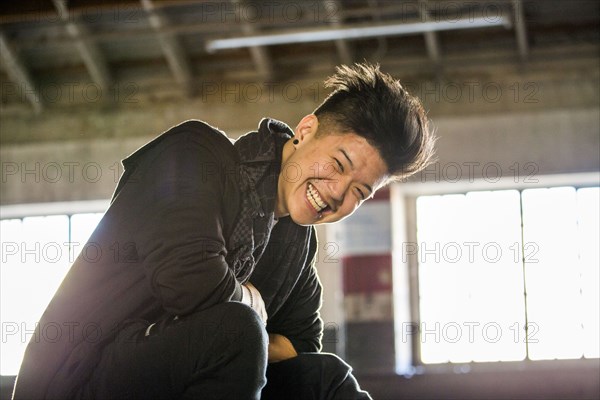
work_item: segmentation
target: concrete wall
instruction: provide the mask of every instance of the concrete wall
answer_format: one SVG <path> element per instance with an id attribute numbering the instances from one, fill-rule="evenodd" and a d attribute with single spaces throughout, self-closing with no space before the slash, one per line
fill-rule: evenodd
<path id="1" fill-rule="evenodd" d="M 581 108 L 452 117 L 446 115 L 434 119 L 439 138 L 437 149 L 438 161 L 411 181 L 448 182 L 481 178 L 493 180 L 500 176 L 511 177 L 522 180 L 545 174 L 599 171 L 599 129 L 600 111 L 596 108 Z M 122 170 L 120 160 L 168 127 L 172 123 L 154 120 L 155 130 L 150 134 L 131 137 L 94 138 L 94 134 L 87 132 L 91 139 L 52 140 L 36 143 L 3 144 L 0 150 L 2 162 L 2 187 L 0 193 L 2 205 L 25 203 L 102 199 L 110 197 Z M 255 129 L 256 123 L 248 125 L 247 130 Z M 238 129 L 232 136 L 240 134 Z"/>
<path id="2" fill-rule="evenodd" d="M 112 193 L 119 161 L 136 148 L 175 124 L 191 118 L 202 119 L 236 137 L 245 132 L 256 129 L 259 120 L 266 116 L 280 119 L 294 127 L 301 117 L 311 112 L 327 93 L 318 79 L 277 83 L 251 82 L 236 84 L 221 84 L 193 99 L 162 95 L 141 83 L 138 91 L 107 108 L 92 102 L 70 103 L 66 95 L 39 116 L 22 109 L 0 109 L 0 154 L 2 165 L 1 205 L 20 203 L 106 198 Z M 494 173 L 492 163 L 498 163 L 504 176 L 511 173 L 540 174 L 598 170 L 600 82 L 598 57 L 549 69 L 537 64 L 524 68 L 479 68 L 471 72 L 468 65 L 458 71 L 448 71 L 436 81 L 398 74 L 409 89 L 422 98 L 440 138 L 438 144 L 439 163 L 424 173 L 428 178 L 455 179 L 458 165 L 462 179 Z M 97 169 L 102 177 L 94 176 Z"/>
<path id="3" fill-rule="evenodd" d="M 533 175 L 578 172 L 597 172 L 600 168 L 600 103 L 598 91 L 600 76 L 597 57 L 588 61 L 548 71 L 541 66 L 533 66 L 527 69 L 511 68 L 470 71 L 467 65 L 460 73 L 450 71 L 438 81 L 406 76 L 405 83 L 422 97 L 439 135 L 438 162 L 411 181 L 445 182 L 454 180 L 458 171 L 463 179 L 515 175 L 521 180 Z M 189 118 L 203 119 L 234 136 L 255 129 L 261 117 L 269 116 L 283 120 L 292 126 L 327 94 L 322 88 L 315 91 L 317 81 L 294 82 L 301 90 L 300 95 L 292 97 L 279 90 L 270 95 L 266 92 L 256 101 L 249 102 L 243 86 L 224 94 L 222 87 L 218 93 L 187 100 L 156 96 L 141 91 L 135 103 L 120 103 L 110 109 L 101 109 L 89 104 L 60 104 L 39 116 L 34 116 L 21 110 L 2 110 L 0 132 L 2 175 L 0 205 L 62 201 L 106 199 L 111 196 L 121 171 L 119 161 L 132 151 L 171 126 Z M 515 372 L 416 377 L 411 380 L 394 377 L 364 377 L 364 385 L 380 398 L 392 398 L 404 392 L 411 398 L 476 398 L 477 394 L 488 393 L 490 398 L 531 397 L 526 388 L 531 385 L 530 378 L 536 382 L 551 379 L 565 385 L 560 392 L 538 384 L 546 398 L 588 398 L 599 390 L 598 380 L 591 379 L 600 367 L 592 361 L 567 374 L 554 371 L 537 370 L 523 374 Z M 343 347 L 343 331 L 335 332 L 335 327 L 344 327 L 340 263 L 324 263 L 320 256 L 318 266 L 325 291 L 322 317 L 334 330 L 324 349 L 340 351 Z M 327 230 L 319 227 L 320 251 L 326 251 Z"/>

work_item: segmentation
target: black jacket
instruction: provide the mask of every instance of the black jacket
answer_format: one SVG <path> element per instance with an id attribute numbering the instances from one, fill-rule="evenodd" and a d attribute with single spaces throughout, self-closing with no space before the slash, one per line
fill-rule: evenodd
<path id="1" fill-rule="evenodd" d="M 122 322 L 131 318 L 142 318 L 152 321 L 171 315 L 184 316 L 219 303 L 241 300 L 241 284 L 249 276 L 264 298 L 269 316 L 267 331 L 287 336 L 298 352 L 319 351 L 323 324 L 319 316 L 321 288 L 314 266 L 317 243 L 314 228 L 298 226 L 289 217 L 283 218 L 273 227 L 273 213 L 283 142 L 294 134 L 284 123 L 263 118 L 257 132 L 249 133 L 233 145 L 223 133 L 201 121 L 187 121 L 169 130 L 141 148 L 123 161 L 125 171 L 116 188 L 110 206 L 49 304 L 27 348 L 15 386 L 14 399 L 69 399 L 89 377 L 105 344 L 112 340 Z M 230 249 L 231 237 L 249 229 L 247 253 L 255 255 L 250 270 L 234 271 L 231 255 L 244 253 Z M 252 211 L 248 228 L 239 224 L 248 211 Z M 260 201 L 243 203 L 249 196 Z M 253 211 L 241 205 L 252 204 Z"/>

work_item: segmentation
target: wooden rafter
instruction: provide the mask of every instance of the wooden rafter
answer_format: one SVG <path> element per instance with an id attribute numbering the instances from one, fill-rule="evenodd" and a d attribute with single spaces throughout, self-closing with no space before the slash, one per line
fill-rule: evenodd
<path id="1" fill-rule="evenodd" d="M 69 11 L 65 0 L 52 0 L 55 7 L 61 19 L 65 24 L 66 31 L 73 40 L 76 47 L 93 81 L 98 84 L 103 93 L 109 93 L 112 79 L 111 78 L 107 62 L 96 44 L 89 37 L 87 30 L 84 25 L 69 17 Z M 112 96 L 105 95 L 103 99 L 108 99 Z"/>
<path id="2" fill-rule="evenodd" d="M 180 42 L 175 34 L 163 32 L 169 26 L 168 21 L 161 11 L 157 8 L 152 0 L 141 0 L 142 7 L 146 11 L 150 25 L 156 31 L 160 45 L 170 68 L 177 82 L 189 92 L 190 96 L 193 92 L 193 75 L 190 63 Z"/>
<path id="3" fill-rule="evenodd" d="M 24 94 L 34 109 L 35 113 L 40 113 L 43 109 L 43 105 L 38 91 L 34 84 L 26 67 L 16 51 L 8 41 L 4 33 L 0 32 L 0 57 L 2 60 L 5 69 L 10 79 L 19 86 L 18 92 Z"/>

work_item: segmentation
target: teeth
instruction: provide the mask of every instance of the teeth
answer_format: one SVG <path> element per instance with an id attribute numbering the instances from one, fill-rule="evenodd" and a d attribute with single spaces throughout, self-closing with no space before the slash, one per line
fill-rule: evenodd
<path id="1" fill-rule="evenodd" d="M 318 213 L 327 207 L 327 205 L 321 198 L 317 190 L 309 183 L 308 186 L 307 193 L 307 197 L 312 206 L 313 206 Z"/>

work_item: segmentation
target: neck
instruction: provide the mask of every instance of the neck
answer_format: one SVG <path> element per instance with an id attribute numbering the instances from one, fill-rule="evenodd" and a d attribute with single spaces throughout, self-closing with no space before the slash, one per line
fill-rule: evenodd
<path id="1" fill-rule="evenodd" d="M 275 201 L 275 218 L 283 217 L 289 215 L 285 201 L 285 193 L 282 192 L 284 187 L 283 183 L 285 171 L 285 166 L 288 159 L 294 151 L 294 147 L 292 141 L 294 139 L 289 139 L 284 145 L 282 153 L 281 170 L 278 179 L 277 193 L 277 197 Z"/>

